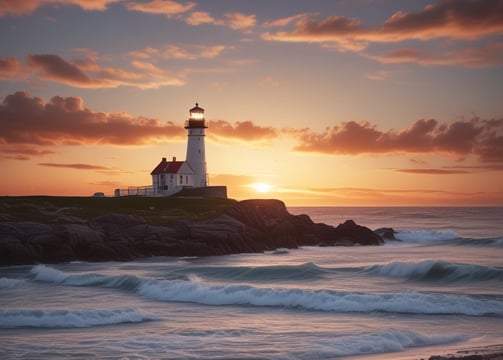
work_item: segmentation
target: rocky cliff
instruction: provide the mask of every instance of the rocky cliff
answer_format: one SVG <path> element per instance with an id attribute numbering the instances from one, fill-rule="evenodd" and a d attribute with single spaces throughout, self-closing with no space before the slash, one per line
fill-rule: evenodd
<path id="1" fill-rule="evenodd" d="M 284 203 L 278 200 L 246 200 L 237 203 L 224 212 L 210 219 L 199 221 L 191 219 L 179 219 L 168 224 L 154 224 L 135 214 L 111 213 L 87 219 L 72 215 L 75 211 L 53 211 L 54 215 L 41 221 L 23 221 L 9 216 L 8 206 L 3 209 L 4 213 L 0 213 L 0 265 L 67 262 L 76 260 L 93 261 L 101 261 L 114 260 L 121 261 L 153 256 L 204 256 L 251 252 L 259 252 L 281 248 L 295 248 L 305 245 L 331 246 L 336 245 L 380 245 L 383 241 L 381 237 L 367 228 L 356 224 L 351 219 L 335 227 L 314 222 L 306 215 L 293 215 L 288 212 Z"/>

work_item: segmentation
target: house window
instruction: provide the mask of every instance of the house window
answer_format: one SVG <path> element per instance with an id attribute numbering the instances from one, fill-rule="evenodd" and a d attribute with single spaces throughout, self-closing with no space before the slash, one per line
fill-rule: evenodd
<path id="1" fill-rule="evenodd" d="M 185 181 L 186 179 L 186 184 L 188 184 L 188 177 L 186 174 Z"/>
<path id="2" fill-rule="evenodd" d="M 180 175 L 180 184 L 183 184 L 183 177 L 184 176 Z"/>

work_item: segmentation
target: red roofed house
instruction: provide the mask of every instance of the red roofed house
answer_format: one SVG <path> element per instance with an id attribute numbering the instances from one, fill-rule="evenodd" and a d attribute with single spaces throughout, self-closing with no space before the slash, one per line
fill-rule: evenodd
<path id="1" fill-rule="evenodd" d="M 185 188 L 192 187 L 194 186 L 194 171 L 186 161 L 177 161 L 175 156 L 173 160 L 168 162 L 164 156 L 162 160 L 151 173 L 152 177 L 153 189 L 156 194 L 167 196 L 178 192 Z"/>

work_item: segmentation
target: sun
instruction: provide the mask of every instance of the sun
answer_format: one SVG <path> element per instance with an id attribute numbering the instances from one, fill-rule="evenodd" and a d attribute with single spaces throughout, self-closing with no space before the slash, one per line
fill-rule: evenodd
<path id="1" fill-rule="evenodd" d="M 256 191 L 260 193 L 266 193 L 270 192 L 272 187 L 270 184 L 261 182 L 256 183 L 250 185 Z"/>

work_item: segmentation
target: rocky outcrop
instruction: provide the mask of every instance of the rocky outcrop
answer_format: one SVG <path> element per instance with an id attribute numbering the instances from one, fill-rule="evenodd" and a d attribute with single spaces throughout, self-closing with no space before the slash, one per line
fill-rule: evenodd
<path id="1" fill-rule="evenodd" d="M 169 225 L 156 225 L 147 223 L 143 218 L 132 214 L 110 214 L 86 220 L 74 216 L 58 215 L 46 223 L 30 222 L 16 222 L 5 216 L 0 224 L 0 265 L 65 262 L 75 260 L 96 261 L 116 260 L 120 261 L 152 256 L 198 256 L 221 255 L 235 253 L 260 252 L 280 248 L 295 248 L 305 245 L 378 245 L 383 243 L 382 237 L 368 229 L 349 220 L 336 227 L 313 222 L 307 215 L 293 215 L 288 212 L 283 202 L 276 200 L 244 200 L 223 214 L 210 220 L 202 221 L 181 220 Z"/>

